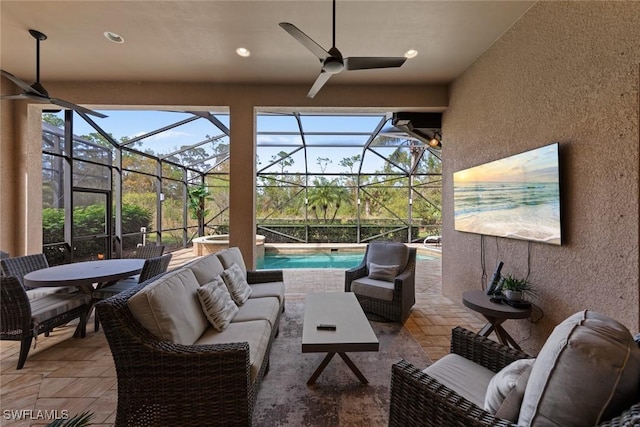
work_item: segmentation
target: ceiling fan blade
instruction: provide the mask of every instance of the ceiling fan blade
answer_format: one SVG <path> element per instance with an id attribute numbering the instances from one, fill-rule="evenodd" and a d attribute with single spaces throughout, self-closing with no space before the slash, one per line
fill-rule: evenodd
<path id="1" fill-rule="evenodd" d="M 24 91 L 28 93 L 34 93 L 37 95 L 44 96 L 46 95 L 42 93 L 33 88 L 32 86 L 20 79 L 16 77 L 12 74 L 4 70 L 0 70 L 1 75 L 5 77 L 10 80 Z"/>
<path id="2" fill-rule="evenodd" d="M 317 57 L 321 60 L 321 61 L 330 56 L 328 52 L 303 32 L 294 25 L 286 22 L 282 22 L 278 24 L 292 36 L 300 43 L 313 53 Z"/>
<path id="3" fill-rule="evenodd" d="M 406 60 L 406 57 L 352 57 L 344 59 L 344 65 L 347 70 L 362 70 L 367 69 L 388 68 L 399 67 L 403 65 Z"/>
<path id="4" fill-rule="evenodd" d="M 67 101 L 62 100 L 55 98 L 50 98 L 51 103 L 65 108 L 99 117 L 100 118 L 104 118 L 108 117 L 108 116 L 98 112 L 89 109 L 72 103 Z"/>
<path id="5" fill-rule="evenodd" d="M 330 78 L 332 74 L 328 73 L 323 70 L 322 70 L 320 74 L 317 78 L 307 95 L 308 98 L 314 98 L 315 96 L 324 85 L 329 79 Z"/>

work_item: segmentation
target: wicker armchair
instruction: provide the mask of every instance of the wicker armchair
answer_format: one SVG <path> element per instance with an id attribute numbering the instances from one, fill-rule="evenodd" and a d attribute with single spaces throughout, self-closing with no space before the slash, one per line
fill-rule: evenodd
<path id="1" fill-rule="evenodd" d="M 144 259 L 156 258 L 157 257 L 162 256 L 165 246 L 163 245 L 145 245 L 137 248 L 131 258 Z"/>
<path id="2" fill-rule="evenodd" d="M 24 276 L 31 272 L 49 267 L 48 261 L 43 253 L 29 255 L 5 258 L 0 260 L 1 265 L 4 276 L 14 276 L 23 286 L 27 293 L 29 299 L 34 299 L 46 295 L 54 293 L 61 293 L 66 294 L 79 291 L 76 287 L 68 286 L 35 288 L 29 287 L 24 285 Z"/>
<path id="3" fill-rule="evenodd" d="M 364 311 L 371 320 L 403 322 L 409 317 L 410 311 L 415 303 L 415 281 L 416 249 L 408 247 L 401 243 L 374 241 L 368 245 L 363 259 L 358 266 L 345 272 L 345 292 L 354 292 Z M 394 259 L 403 257 L 403 253 L 407 254 L 406 264 L 401 272 L 389 283 L 378 281 L 372 282 L 366 280 L 369 273 L 369 263 L 373 262 L 377 264 L 388 264 Z M 378 297 L 381 291 L 391 296 Z M 363 278 L 362 283 L 357 284 L 353 281 L 359 281 Z"/>
<path id="4" fill-rule="evenodd" d="M 516 427 L 510 421 L 498 418 L 458 394 L 405 360 L 402 359 L 392 366 L 389 426 L 399 427 L 430 426 L 438 427 L 449 426 L 471 427 L 476 426 L 487 426 Z M 452 329 L 451 351 L 496 373 L 515 360 L 532 357 L 523 352 L 507 347 L 460 327 Z M 600 427 L 609 427 L 636 426 L 640 425 L 640 403 L 634 405 L 618 417 L 598 425 Z"/>
<path id="5" fill-rule="evenodd" d="M 63 325 L 77 318 L 81 319 L 78 327 L 80 336 L 84 338 L 86 330 L 85 325 L 91 299 L 90 295 L 80 294 L 52 294 L 40 297 L 34 300 L 29 300 L 25 290 L 16 277 L 12 276 L 0 276 L 1 304 L 0 340 L 8 340 L 21 341 L 21 347 L 18 361 L 17 369 L 22 369 L 26 360 L 32 340 L 42 333 L 46 333 L 55 327 Z"/>
<path id="6" fill-rule="evenodd" d="M 141 272 L 138 277 L 132 277 L 121 280 L 112 285 L 96 289 L 92 294 L 94 300 L 100 300 L 105 299 L 124 291 L 135 287 L 139 284 L 155 277 L 167 271 L 168 266 L 172 257 L 171 253 L 156 257 L 147 259 L 146 259 Z M 94 318 L 95 323 L 94 327 L 95 331 L 99 331 L 99 316 L 96 311 Z"/>

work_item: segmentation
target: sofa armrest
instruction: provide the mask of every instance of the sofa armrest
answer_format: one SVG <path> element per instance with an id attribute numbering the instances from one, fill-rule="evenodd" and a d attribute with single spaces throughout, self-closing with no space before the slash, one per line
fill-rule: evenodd
<path id="1" fill-rule="evenodd" d="M 515 360 L 533 357 L 524 352 L 508 347 L 463 328 L 459 326 L 452 330 L 451 343 L 451 352 L 464 357 L 496 373 Z"/>
<path id="2" fill-rule="evenodd" d="M 252 284 L 274 282 L 283 282 L 283 270 L 247 270 L 247 283 Z"/>
<path id="3" fill-rule="evenodd" d="M 478 426 L 498 426 L 505 427 L 514 426 L 511 422 L 497 418 L 440 383 L 402 358 L 392 366 L 389 425 L 391 427 L 434 426 L 432 427 L 451 426 L 469 427 Z"/>

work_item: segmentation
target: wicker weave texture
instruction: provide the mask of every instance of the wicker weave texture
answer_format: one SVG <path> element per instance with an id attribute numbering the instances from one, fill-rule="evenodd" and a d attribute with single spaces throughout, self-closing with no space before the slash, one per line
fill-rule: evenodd
<path id="1" fill-rule="evenodd" d="M 251 425 L 253 409 L 258 389 L 268 368 L 270 347 L 279 329 L 273 328 L 271 337 L 262 366 L 253 383 L 250 383 L 249 344 L 244 342 L 226 344 L 187 346 L 159 340 L 139 324 L 128 309 L 127 300 L 149 282 L 147 281 L 132 289 L 100 302 L 96 305 L 115 363 L 118 381 L 118 402 L 115 426 L 210 426 L 217 423 L 228 425 Z"/>
<path id="2" fill-rule="evenodd" d="M 404 322 L 409 316 L 411 308 L 415 303 L 415 272 L 417 252 L 415 248 L 410 248 L 408 262 L 405 270 L 398 275 L 394 281 L 394 288 L 392 301 L 381 300 L 356 294 L 358 300 L 365 313 L 372 315 L 378 320 L 384 320 L 398 322 Z M 369 250 L 369 245 L 368 245 L 363 259 L 359 265 L 345 272 L 345 292 L 351 292 L 351 285 L 352 281 L 367 275 L 366 261 Z"/>
<path id="3" fill-rule="evenodd" d="M 389 426 L 398 427 L 429 426 L 437 427 L 452 426 L 465 427 L 470 426 L 517 426 L 506 420 L 497 418 L 459 395 L 405 360 L 401 360 L 392 366 Z M 460 327 L 456 327 L 452 332 L 451 345 L 451 352 L 460 355 L 493 371 L 497 372 L 505 366 L 518 359 L 529 357 L 526 353 L 502 345 Z M 598 427 L 640 427 L 640 403 L 633 406 L 618 417 L 598 425 Z"/>
<path id="4" fill-rule="evenodd" d="M 38 335 L 50 331 L 55 327 L 63 325 L 74 319 L 80 318 L 78 334 L 84 338 L 86 334 L 86 319 L 88 315 L 89 304 L 87 303 L 55 316 L 44 320 L 36 324 L 33 321 L 30 302 L 25 290 L 16 277 L 12 276 L 0 276 L 0 287 L 2 304 L 0 304 L 1 319 L 0 328 L 0 339 L 21 341 L 21 348 L 17 368 L 21 370 L 26 361 L 32 340 Z M 88 298 L 83 295 L 69 296 L 69 298 Z"/>
<path id="5" fill-rule="evenodd" d="M 5 276 L 15 276 L 24 287 L 23 277 L 30 272 L 50 267 L 49 266 L 48 261 L 43 253 L 36 254 L 2 259 L 0 262 L 3 272 Z M 30 287 L 25 287 L 25 290 L 34 289 Z"/>

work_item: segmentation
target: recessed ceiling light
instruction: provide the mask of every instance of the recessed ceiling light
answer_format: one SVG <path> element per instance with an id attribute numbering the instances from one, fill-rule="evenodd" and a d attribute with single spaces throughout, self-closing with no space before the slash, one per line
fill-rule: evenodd
<path id="1" fill-rule="evenodd" d="M 251 54 L 251 52 L 247 49 L 243 47 L 239 47 L 241 48 L 236 49 L 236 52 L 239 56 L 244 57 L 249 57 Z"/>
<path id="2" fill-rule="evenodd" d="M 418 55 L 418 51 L 414 49 L 410 49 L 403 55 L 407 58 L 410 59 L 415 57 Z"/>
<path id="3" fill-rule="evenodd" d="M 110 41 L 116 43 L 124 43 L 124 38 L 114 32 L 106 31 L 105 33 L 104 31 L 104 36 Z"/>

